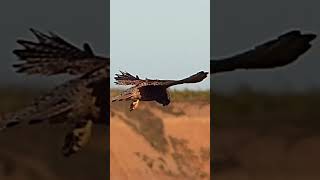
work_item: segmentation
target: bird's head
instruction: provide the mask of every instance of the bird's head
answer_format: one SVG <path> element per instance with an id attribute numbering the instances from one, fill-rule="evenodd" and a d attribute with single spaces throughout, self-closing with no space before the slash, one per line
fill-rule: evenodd
<path id="1" fill-rule="evenodd" d="M 197 73 L 198 76 L 201 77 L 199 76 L 203 77 L 203 79 L 207 77 L 208 73 L 208 72 L 201 71 Z"/>
<path id="2" fill-rule="evenodd" d="M 197 73 L 188 78 L 190 81 L 194 83 L 199 82 L 206 78 L 208 74 L 208 72 L 201 71 Z"/>

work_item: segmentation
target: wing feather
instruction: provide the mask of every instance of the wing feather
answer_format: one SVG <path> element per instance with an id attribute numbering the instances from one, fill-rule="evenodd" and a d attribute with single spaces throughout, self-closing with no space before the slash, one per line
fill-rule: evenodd
<path id="1" fill-rule="evenodd" d="M 12 52 L 24 63 L 14 64 L 13 67 L 17 68 L 17 72 L 21 73 L 34 74 L 53 75 L 62 73 L 66 73 L 74 75 L 84 74 L 95 69 L 100 66 L 109 66 L 109 57 L 104 57 L 96 56 L 89 45 L 85 43 L 83 46 L 84 50 L 80 49 L 73 45 L 69 43 L 57 35 L 51 32 L 47 35 L 33 29 L 30 30 L 35 36 L 37 38 L 38 42 L 23 40 L 17 40 L 17 43 L 23 46 L 25 49 L 16 49 Z"/>
<path id="2" fill-rule="evenodd" d="M 237 55 L 227 58 L 220 60 L 211 60 L 210 66 L 211 74 L 216 73 L 228 71 L 232 71 L 238 69 L 253 69 L 272 68 L 286 65 L 295 61 L 300 56 L 310 49 L 311 45 L 310 42 L 317 37 L 315 34 L 303 34 L 299 31 L 294 30 L 284 34 L 280 36 L 276 39 L 271 40 L 261 45 L 257 46 L 253 49 Z"/>
<path id="3" fill-rule="evenodd" d="M 138 88 L 134 87 L 132 87 L 122 92 L 118 95 L 111 98 L 112 103 L 113 102 L 117 101 L 130 100 L 132 97 L 134 93 L 134 91 L 139 91 Z"/>
<path id="4" fill-rule="evenodd" d="M 114 79 L 116 80 L 115 84 L 120 85 L 136 85 L 144 81 L 145 80 L 141 80 L 138 76 L 134 76 L 127 72 L 124 72 L 120 71 L 121 74 L 116 74 L 116 77 Z"/>
<path id="5" fill-rule="evenodd" d="M 146 78 L 145 80 L 140 79 L 138 76 L 134 76 L 129 73 L 120 71 L 122 73 L 120 74 L 116 74 L 115 80 L 116 80 L 115 84 L 122 85 L 134 85 L 138 88 L 144 86 L 166 86 L 168 87 L 174 85 L 186 83 L 196 83 L 201 81 L 206 77 L 208 73 L 203 71 L 197 73 L 187 78 L 185 78 L 181 80 L 160 80 L 154 79 L 156 80 Z"/>

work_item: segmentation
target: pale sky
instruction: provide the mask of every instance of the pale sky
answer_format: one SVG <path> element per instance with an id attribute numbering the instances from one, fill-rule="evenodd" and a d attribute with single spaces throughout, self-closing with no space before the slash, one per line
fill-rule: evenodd
<path id="1" fill-rule="evenodd" d="M 113 78 L 115 73 L 119 70 L 126 71 L 134 75 L 138 74 L 140 78 L 173 79 L 180 79 L 201 71 L 209 71 L 210 47 L 210 0 L 164 0 L 160 1 L 154 0 L 113 0 L 111 3 L 110 25 L 111 39 L 110 43 L 111 61 L 111 81 L 112 87 L 115 87 Z M 194 89 L 210 89 L 210 84 L 209 77 L 200 83 L 178 86 L 179 89 L 183 88 Z"/>
<path id="2" fill-rule="evenodd" d="M 17 57 L 13 55 L 12 50 L 19 47 L 15 41 L 18 39 L 36 40 L 30 32 L 28 28 L 34 28 L 46 33 L 52 31 L 58 34 L 69 42 L 81 48 L 84 42 L 88 42 L 96 53 L 100 55 L 109 55 L 109 9 L 107 1 L 103 0 L 93 0 L 89 1 L 85 0 L 57 0 L 53 1 L 47 0 L 30 0 L 26 1 L 16 0 L 0 1 L 0 60 L 0 86 L 16 85 L 21 86 L 54 86 L 59 84 L 63 81 L 65 77 L 57 76 L 51 77 L 47 77 L 35 75 L 28 76 L 16 73 L 12 65 L 18 62 Z"/>
<path id="3" fill-rule="evenodd" d="M 240 71 L 227 73 L 216 76 L 211 76 L 212 86 L 215 91 L 225 91 L 233 90 L 242 85 L 248 85 L 253 88 L 263 91 L 302 91 L 320 87 L 319 69 L 320 65 L 319 56 L 320 58 L 320 20 L 319 22 L 320 13 L 319 9 L 320 1 L 316 0 L 303 1 L 299 0 L 281 0 L 283 1 L 273 0 L 264 1 L 248 0 L 237 1 L 231 0 L 212 0 L 211 17 L 211 24 L 213 28 L 211 30 L 211 50 L 213 58 L 226 57 L 249 49 L 254 46 L 276 37 L 292 29 L 298 29 L 305 33 L 312 32 L 319 36 L 312 42 L 313 47 L 296 62 L 285 67 L 270 70 Z"/>

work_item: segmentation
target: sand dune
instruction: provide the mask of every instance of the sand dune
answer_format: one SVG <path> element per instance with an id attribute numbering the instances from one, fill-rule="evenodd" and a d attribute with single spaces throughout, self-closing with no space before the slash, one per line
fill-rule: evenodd
<path id="1" fill-rule="evenodd" d="M 255 179 L 253 180 L 288 179 L 292 180 L 301 179 L 313 180 L 320 179 L 319 168 L 318 164 L 320 159 L 319 152 L 320 148 L 319 113 L 318 106 L 319 108 L 320 96 L 318 90 L 307 93 L 296 93 L 268 94 L 245 90 L 237 92 L 233 95 L 224 95 L 214 94 L 211 100 L 215 100 L 215 105 L 214 112 L 215 118 L 213 132 L 214 132 L 213 141 L 213 176 L 215 180 L 223 180 L 236 179 L 240 180 Z"/>
<path id="2" fill-rule="evenodd" d="M 210 179 L 210 107 L 208 103 L 201 102 L 193 103 L 184 102 L 182 103 L 172 103 L 167 108 L 154 103 L 143 102 L 137 110 L 132 112 L 128 112 L 128 104 L 120 102 L 113 104 L 111 113 L 110 132 L 110 155 L 111 179 L 121 180 L 148 179 L 161 179 L 165 180 L 182 179 Z"/>
<path id="3" fill-rule="evenodd" d="M 319 157 L 318 153 L 320 149 L 319 136 L 310 135 L 304 128 L 283 127 L 273 128 L 272 131 L 267 134 L 261 134 L 256 128 L 220 128 L 215 131 L 214 158 L 214 177 L 219 180 L 236 179 L 242 180 L 249 179 L 257 179 L 261 180 L 274 179 L 319 179 L 318 167 Z"/>
<path id="4" fill-rule="evenodd" d="M 61 152 L 61 148 L 65 134 L 67 129 L 60 125 L 56 126 L 51 126 L 44 124 L 43 125 L 25 126 L 21 126 L 1 132 L 0 141 L 1 145 L 0 152 L 0 179 L 11 180 L 62 180 L 75 179 L 79 180 L 94 179 L 107 179 L 107 152 L 106 127 L 98 126 L 94 126 L 94 133 L 92 139 L 86 147 L 80 152 L 68 158 L 64 157 Z"/>

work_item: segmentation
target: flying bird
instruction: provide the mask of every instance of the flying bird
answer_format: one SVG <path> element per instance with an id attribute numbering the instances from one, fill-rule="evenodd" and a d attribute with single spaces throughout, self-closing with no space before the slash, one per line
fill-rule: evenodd
<path id="1" fill-rule="evenodd" d="M 311 48 L 310 42 L 316 38 L 316 35 L 311 33 L 303 34 L 299 30 L 294 30 L 284 34 L 280 36 L 276 39 L 271 40 L 263 44 L 257 46 L 253 49 L 237 55 L 230 57 L 218 60 L 211 59 L 210 68 L 210 74 L 218 73 L 240 69 L 256 69 L 273 68 L 287 65 L 297 60 L 299 56 L 300 56 L 306 52 Z"/>
<path id="2" fill-rule="evenodd" d="M 33 29 L 30 29 L 38 41 L 18 40 L 16 42 L 25 48 L 20 49 L 16 49 L 12 52 L 20 59 L 21 63 L 13 65 L 18 73 L 32 74 L 36 74 L 48 76 L 59 74 L 65 74 L 74 75 L 74 78 L 54 88 L 50 91 L 37 98 L 28 106 L 16 112 L 5 114 L 0 121 L 0 128 L 5 129 L 23 122 L 32 124 L 46 121 L 50 123 L 65 123 L 70 126 L 70 130 L 65 137 L 65 141 L 63 146 L 62 151 L 65 156 L 69 156 L 81 149 L 86 145 L 91 135 L 91 129 L 93 124 L 107 124 L 106 115 L 109 109 L 109 71 L 110 57 L 96 56 L 89 45 L 86 42 L 81 49 L 69 43 L 54 33 L 45 34 Z"/>
<path id="3" fill-rule="evenodd" d="M 132 101 L 129 109 L 131 111 L 137 108 L 139 101 L 155 101 L 165 106 L 170 103 L 169 93 L 166 89 L 172 86 L 187 83 L 196 83 L 200 82 L 207 77 L 208 72 L 201 71 L 187 78 L 179 80 L 158 80 L 144 79 L 146 80 L 141 79 L 137 76 L 134 76 L 126 72 L 121 72 L 120 70 L 121 74 L 116 74 L 115 80 L 116 80 L 115 84 L 120 85 L 132 85 L 134 86 L 124 91 L 119 95 L 112 98 L 112 102 L 117 101 L 121 101 L 125 100 L 128 101 Z"/>

